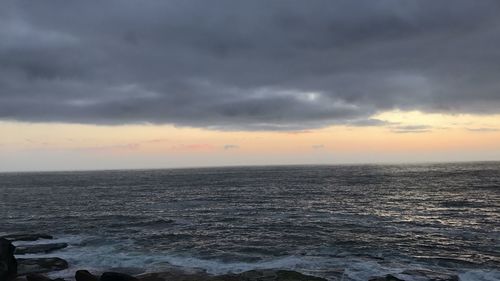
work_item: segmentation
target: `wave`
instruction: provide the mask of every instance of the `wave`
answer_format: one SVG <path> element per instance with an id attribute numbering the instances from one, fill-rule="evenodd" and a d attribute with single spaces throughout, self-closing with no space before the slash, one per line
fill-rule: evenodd
<path id="1" fill-rule="evenodd" d="M 137 249 L 133 240 L 124 240 L 116 241 L 108 240 L 95 236 L 87 236 L 65 235 L 52 240 L 40 240 L 29 243 L 34 244 L 40 244 L 49 242 L 64 242 L 70 245 L 66 248 L 50 254 L 36 254 L 22 255 L 27 258 L 55 256 L 68 260 L 70 266 L 67 270 L 50 273 L 51 277 L 71 278 L 77 269 L 86 269 L 95 273 L 112 270 L 126 272 L 132 274 L 167 271 L 173 268 L 189 272 L 206 272 L 210 274 L 216 274 L 237 273 L 254 269 L 282 269 L 295 270 L 306 274 L 310 274 L 334 280 L 345 278 L 344 280 L 364 281 L 376 276 L 384 276 L 388 274 L 397 274 L 412 268 L 425 268 L 424 264 L 410 263 L 403 261 L 388 261 L 380 258 L 340 256 L 336 257 L 328 256 L 310 256 L 292 255 L 253 262 L 247 262 L 235 261 L 231 262 L 212 259 L 203 259 L 189 254 L 155 253 L 147 252 Z M 458 273 L 460 281 L 495 281 L 500 280 L 500 271 L 492 270 L 469 270 L 465 269 Z M 439 271 L 440 267 L 432 267 L 426 269 Z"/>

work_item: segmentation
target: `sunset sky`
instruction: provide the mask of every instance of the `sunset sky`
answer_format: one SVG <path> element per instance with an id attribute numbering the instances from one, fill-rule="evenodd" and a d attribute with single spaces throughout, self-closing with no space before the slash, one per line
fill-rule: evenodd
<path id="1" fill-rule="evenodd" d="M 0 6 L 0 171 L 75 170 L 289 164 L 391 163 L 500 160 L 500 1 L 412 1 L 408 0 L 354 1 L 193 1 L 91 1 L 1 1 Z"/>

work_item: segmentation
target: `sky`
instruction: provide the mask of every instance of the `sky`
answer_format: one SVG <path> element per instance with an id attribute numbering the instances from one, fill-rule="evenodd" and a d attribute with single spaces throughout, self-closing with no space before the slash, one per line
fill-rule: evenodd
<path id="1" fill-rule="evenodd" d="M 241 165 L 435 162 L 500 160 L 500 1 L 429 0 L 359 0 L 331 1 L 258 0 L 108 1 L 42 1 L 7 0 L 0 2 L 0 171 L 77 170 L 156 168 Z"/>

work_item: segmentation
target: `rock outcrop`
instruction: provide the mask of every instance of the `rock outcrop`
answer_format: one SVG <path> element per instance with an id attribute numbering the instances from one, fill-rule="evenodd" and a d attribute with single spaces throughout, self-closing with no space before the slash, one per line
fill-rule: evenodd
<path id="1" fill-rule="evenodd" d="M 75 280 L 78 281 L 99 281 L 99 278 L 88 271 L 86 270 L 77 270 L 75 274 Z"/>
<path id="2" fill-rule="evenodd" d="M 27 245 L 19 245 L 16 247 L 15 254 L 22 255 L 22 254 L 43 253 L 49 253 L 56 250 L 62 249 L 67 247 L 69 245 L 66 243 L 49 243 L 49 244 Z"/>
<path id="3" fill-rule="evenodd" d="M 182 281 L 327 281 L 326 279 L 318 277 L 303 274 L 295 271 L 265 269 L 263 270 L 252 270 L 237 274 L 231 274 L 217 275 L 215 276 L 200 272 L 196 273 L 184 273 L 181 271 L 172 271 L 156 273 L 144 274 L 136 277 L 141 281 L 165 281 L 169 280 Z"/>
<path id="4" fill-rule="evenodd" d="M 50 235 L 44 234 L 27 234 L 23 233 L 25 234 L 11 234 L 3 236 L 3 238 L 4 238 L 11 241 L 35 241 L 41 239 L 52 239 L 54 238 Z"/>
<path id="5" fill-rule="evenodd" d="M 9 280 L 14 279 L 17 273 L 17 262 L 14 256 L 15 246 L 8 240 L 4 238 L 0 238 L 0 280 Z"/>
<path id="6" fill-rule="evenodd" d="M 75 272 L 75 281 L 81 281 L 194 281 L 328 281 L 325 279 L 307 275 L 295 271 L 266 269 L 248 271 L 237 274 L 209 275 L 205 270 L 197 268 L 183 268 L 172 266 L 168 271 L 155 273 L 141 274 L 144 270 L 140 268 L 108 268 L 109 272 L 105 272 L 99 277 L 86 270 L 79 270 Z M 41 274 L 67 269 L 69 264 L 63 259 L 55 257 L 39 258 L 21 258 L 15 259 L 14 254 L 20 255 L 38 253 L 46 253 L 67 247 L 68 243 L 54 243 L 12 246 L 11 241 L 35 241 L 39 239 L 52 239 L 52 236 L 43 234 L 12 234 L 0 239 L 0 281 L 65 281 L 61 279 L 52 279 Z"/>
<path id="7" fill-rule="evenodd" d="M 63 270 L 68 268 L 68 263 L 64 260 L 60 258 L 54 257 L 49 258 L 34 258 L 26 259 L 18 258 L 18 275 L 24 275 L 38 273 L 45 273 L 55 271 Z"/>
<path id="8" fill-rule="evenodd" d="M 60 278 L 52 279 L 46 276 L 39 274 L 28 274 L 25 279 L 27 281 L 65 281 L 64 279 Z"/>
<path id="9" fill-rule="evenodd" d="M 426 270 L 418 269 L 408 270 L 395 274 L 389 274 L 385 276 L 372 278 L 368 281 L 416 281 L 414 280 L 423 281 L 459 281 L 459 277 L 455 274 L 451 273 L 443 273 Z"/>
<path id="10" fill-rule="evenodd" d="M 102 281 L 140 281 L 137 278 L 123 273 L 111 272 L 106 272 L 102 274 L 99 280 Z"/>
<path id="11" fill-rule="evenodd" d="M 295 271 L 285 270 L 273 270 L 267 269 L 269 270 L 253 270 L 241 273 L 236 275 L 240 280 L 245 281 L 327 281 L 326 279 L 318 277 L 303 274 Z"/>

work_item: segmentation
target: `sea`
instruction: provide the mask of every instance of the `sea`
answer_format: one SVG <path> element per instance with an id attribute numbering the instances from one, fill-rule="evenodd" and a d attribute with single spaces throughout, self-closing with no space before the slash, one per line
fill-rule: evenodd
<path id="1" fill-rule="evenodd" d="M 66 242 L 70 247 L 48 254 L 32 254 L 27 257 L 55 256 L 67 259 L 71 269 L 55 274 L 70 274 L 76 269 L 96 270 L 123 269 L 141 272 L 162 271 L 173 267 L 207 271 L 214 274 L 235 273 L 253 269 L 278 268 L 294 270 L 334 280 L 367 280 L 372 277 L 414 269 L 426 269 L 438 272 L 454 272 L 463 281 L 485 281 L 500 280 L 500 162 L 470 163 L 389 165 L 281 166 L 205 168 L 186 169 L 11 173 L 0 173 L 0 234 L 32 232 L 52 234 L 56 239 L 30 243 Z"/>

